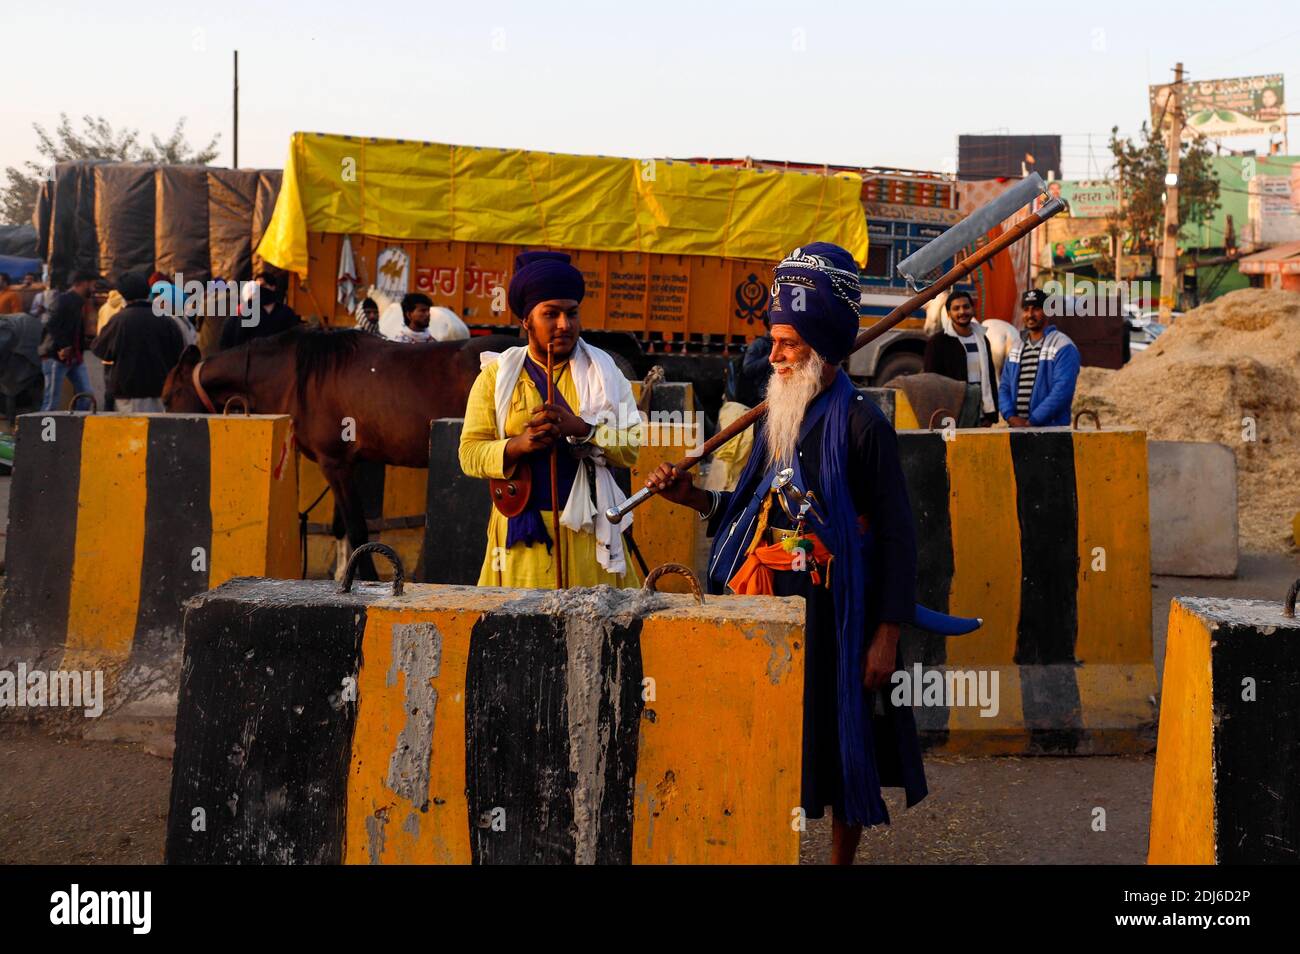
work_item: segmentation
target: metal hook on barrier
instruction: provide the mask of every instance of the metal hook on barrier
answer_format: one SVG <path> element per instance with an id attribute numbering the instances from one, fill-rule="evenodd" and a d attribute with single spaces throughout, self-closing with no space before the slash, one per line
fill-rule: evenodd
<path id="1" fill-rule="evenodd" d="M 942 414 L 947 414 L 951 416 L 953 414 L 949 409 L 942 407 L 936 408 L 930 417 L 927 429 L 932 430 L 934 429 L 934 422 L 937 415 Z"/>
<path id="2" fill-rule="evenodd" d="M 393 588 L 392 595 L 399 596 L 403 594 L 404 586 L 404 568 L 399 556 L 394 549 L 384 544 L 372 542 L 364 544 L 353 551 L 346 565 L 344 575 L 339 588 L 339 593 L 349 593 L 353 584 L 358 558 L 367 553 L 375 553 L 385 556 L 393 566 Z"/>
<path id="3" fill-rule="evenodd" d="M 649 573 L 643 585 L 643 589 L 653 592 L 657 592 L 657 583 L 664 576 L 669 574 L 680 575 L 686 578 L 692 591 L 700 605 L 704 605 L 705 601 L 703 592 L 699 581 L 694 572 L 684 565 L 676 563 L 666 563 L 657 567 Z"/>
<path id="4" fill-rule="evenodd" d="M 1096 411 L 1089 409 L 1083 409 L 1076 413 L 1073 420 L 1073 429 L 1078 429 L 1081 419 L 1085 417 L 1091 417 L 1093 421 L 1096 430 L 1101 430 L 1101 426 L 1099 417 Z"/>
<path id="5" fill-rule="evenodd" d="M 98 412 L 97 400 L 95 396 L 92 392 L 77 392 L 72 397 L 68 407 L 68 411 L 75 411 L 78 399 L 83 398 L 89 399 L 91 407 L 89 413 L 94 414 Z"/>
<path id="6" fill-rule="evenodd" d="M 244 416 L 250 416 L 250 405 L 248 400 L 243 394 L 234 394 L 225 401 L 222 411 L 223 416 L 228 416 L 231 406 L 234 402 L 238 402 L 242 405 Z"/>

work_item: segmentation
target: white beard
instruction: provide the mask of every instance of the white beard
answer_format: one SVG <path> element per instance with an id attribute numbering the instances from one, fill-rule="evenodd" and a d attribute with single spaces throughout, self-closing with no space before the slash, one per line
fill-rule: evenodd
<path id="1" fill-rule="evenodd" d="M 821 389 L 825 360 L 815 352 L 810 352 L 809 358 L 794 368 L 793 373 L 783 376 L 774 371 L 769 380 L 766 398 L 767 402 L 766 425 L 767 463 L 780 469 L 790 466 L 795 454 L 800 430 L 808 405 Z"/>

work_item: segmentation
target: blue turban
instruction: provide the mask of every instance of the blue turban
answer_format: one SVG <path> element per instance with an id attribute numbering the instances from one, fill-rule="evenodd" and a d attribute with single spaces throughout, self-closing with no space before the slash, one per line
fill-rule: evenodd
<path id="1" fill-rule="evenodd" d="M 515 259 L 514 274 L 511 279 L 508 292 L 509 309 L 522 321 L 538 303 L 550 300 L 570 299 L 581 301 L 585 294 L 585 282 L 581 272 L 570 264 L 570 256 L 564 253 L 537 251 L 520 253 Z"/>
<path id="2" fill-rule="evenodd" d="M 770 324 L 789 324 L 829 364 L 839 364 L 851 351 L 859 330 L 861 287 L 856 262 L 848 251 L 832 243 L 819 242 L 797 248 L 776 267 L 769 305 Z"/>

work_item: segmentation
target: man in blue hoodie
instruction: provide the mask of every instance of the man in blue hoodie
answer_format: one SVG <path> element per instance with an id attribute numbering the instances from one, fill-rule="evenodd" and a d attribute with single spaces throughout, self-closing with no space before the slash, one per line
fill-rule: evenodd
<path id="1" fill-rule="evenodd" d="M 1025 330 L 1009 352 L 1003 369 L 999 390 L 999 412 L 1011 427 L 1035 427 L 1068 426 L 1071 421 L 1071 407 L 1080 366 L 1080 354 L 1074 343 L 1054 326 L 1047 323 L 1044 307 L 1048 295 L 1042 290 L 1032 288 L 1022 296 L 1022 318 Z"/>

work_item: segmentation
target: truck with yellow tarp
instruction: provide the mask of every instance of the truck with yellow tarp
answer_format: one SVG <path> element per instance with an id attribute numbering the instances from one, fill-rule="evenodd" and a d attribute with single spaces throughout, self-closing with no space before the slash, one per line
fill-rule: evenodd
<path id="1" fill-rule="evenodd" d="M 728 167 L 683 161 L 582 156 L 297 132 L 292 139 L 274 212 L 257 251 L 265 261 L 299 276 L 290 302 L 299 313 L 320 315 L 327 324 L 352 323 L 336 291 L 346 243 L 361 289 L 379 281 L 380 256 L 396 247 L 408 272 L 404 285 L 455 311 L 474 330 L 517 328 L 503 301 L 514 258 L 524 248 L 568 251 L 588 282 L 582 315 L 585 335 L 608 350 L 624 355 L 640 373 L 645 354 L 666 368 L 669 379 L 695 381 L 707 406 L 711 391 L 720 396 L 725 361 L 762 330 L 772 266 L 795 245 L 819 239 L 841 244 L 861 263 L 867 259 L 868 237 L 859 175 Z"/>

